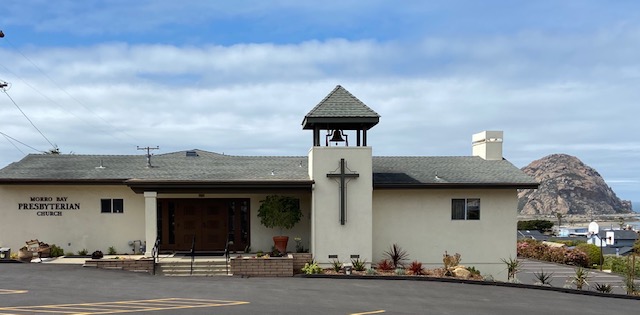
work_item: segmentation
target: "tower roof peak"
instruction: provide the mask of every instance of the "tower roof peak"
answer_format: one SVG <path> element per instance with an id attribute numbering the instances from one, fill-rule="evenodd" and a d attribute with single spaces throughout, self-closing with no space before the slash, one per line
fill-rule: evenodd
<path id="1" fill-rule="evenodd" d="M 359 130 L 367 130 L 376 125 L 379 121 L 380 115 L 378 114 L 339 84 L 305 116 L 302 124 L 304 129 L 336 129 Z"/>

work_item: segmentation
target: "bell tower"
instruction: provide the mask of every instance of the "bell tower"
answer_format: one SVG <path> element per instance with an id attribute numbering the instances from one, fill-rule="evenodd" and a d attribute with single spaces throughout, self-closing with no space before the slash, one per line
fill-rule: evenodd
<path id="1" fill-rule="evenodd" d="M 304 130 L 313 129 L 313 147 L 321 146 L 323 142 L 326 147 L 331 144 L 349 146 L 348 135 L 346 131 L 350 131 L 355 132 L 355 147 L 367 146 L 367 131 L 378 123 L 380 116 L 374 111 L 345 89 L 339 85 L 305 116 L 302 124 Z M 322 131 L 326 131 L 323 139 L 321 139 L 321 135 Z"/>
<path id="2" fill-rule="evenodd" d="M 319 264 L 328 264 L 335 259 L 349 263 L 351 259 L 372 260 L 372 205 L 373 191 L 372 148 L 367 145 L 367 131 L 378 123 L 381 116 L 339 85 L 305 116 L 302 124 L 304 129 L 313 131 L 313 145 L 309 153 L 309 176 L 314 182 L 311 203 L 311 251 Z"/>

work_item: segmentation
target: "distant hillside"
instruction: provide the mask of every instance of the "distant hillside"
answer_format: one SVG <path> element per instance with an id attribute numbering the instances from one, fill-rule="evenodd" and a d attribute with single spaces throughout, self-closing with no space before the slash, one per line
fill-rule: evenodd
<path id="1" fill-rule="evenodd" d="M 632 212 L 631 202 L 620 200 L 596 170 L 584 164 L 576 157 L 564 154 L 553 154 L 533 162 L 522 169 L 527 174 L 535 178 L 541 184 L 538 190 L 521 190 L 518 194 L 519 199 L 518 210 L 520 214 L 553 214 L 557 212 L 564 214 L 605 214 L 628 213 Z"/>

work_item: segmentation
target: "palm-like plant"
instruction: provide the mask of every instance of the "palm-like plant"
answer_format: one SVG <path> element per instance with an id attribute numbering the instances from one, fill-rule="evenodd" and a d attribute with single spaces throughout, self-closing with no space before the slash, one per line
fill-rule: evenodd
<path id="1" fill-rule="evenodd" d="M 516 275 L 520 270 L 520 262 L 517 258 L 515 259 L 514 259 L 510 257 L 508 260 L 504 259 L 500 259 L 507 265 L 508 279 L 509 280 L 515 280 L 516 276 Z"/>
<path id="2" fill-rule="evenodd" d="M 384 254 L 392 264 L 394 269 L 399 268 L 403 268 L 404 266 L 404 262 L 407 261 L 408 257 L 409 257 L 408 253 L 404 250 L 398 245 L 397 244 L 393 244 L 388 251 L 385 251 Z"/>
<path id="3" fill-rule="evenodd" d="M 584 285 L 588 286 L 589 285 L 587 281 L 589 277 L 589 271 L 582 267 L 579 267 L 575 269 L 575 273 L 572 277 L 572 282 L 575 286 L 576 284 L 576 289 L 581 290 L 582 290 Z"/>

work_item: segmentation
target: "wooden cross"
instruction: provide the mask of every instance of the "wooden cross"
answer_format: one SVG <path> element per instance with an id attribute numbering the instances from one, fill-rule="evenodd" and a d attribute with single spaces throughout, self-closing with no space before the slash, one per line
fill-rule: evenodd
<path id="1" fill-rule="evenodd" d="M 346 171 L 347 169 L 345 160 L 343 157 L 340 161 L 340 167 L 339 165 L 340 173 L 331 173 L 327 174 L 327 178 L 335 178 L 339 179 L 340 187 L 340 221 L 341 225 L 345 225 L 346 219 L 346 184 L 349 178 L 356 178 L 360 175 L 350 170 L 348 174 Z"/>

